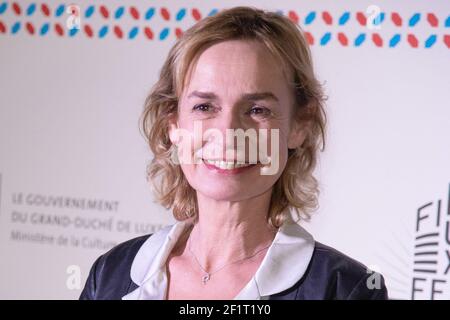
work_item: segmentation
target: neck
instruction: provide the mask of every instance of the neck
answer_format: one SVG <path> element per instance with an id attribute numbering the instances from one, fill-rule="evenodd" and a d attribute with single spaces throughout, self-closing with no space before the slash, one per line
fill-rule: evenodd
<path id="1" fill-rule="evenodd" d="M 198 219 L 193 228 L 190 235 L 190 248 L 203 268 L 209 271 L 231 262 L 248 257 L 260 250 L 264 252 L 263 248 L 269 246 L 274 239 L 277 229 L 269 225 L 267 219 L 272 189 L 267 192 L 254 198 L 243 201 L 234 202 L 226 201 L 219 201 L 208 198 L 198 193 L 197 197 L 199 208 Z"/>

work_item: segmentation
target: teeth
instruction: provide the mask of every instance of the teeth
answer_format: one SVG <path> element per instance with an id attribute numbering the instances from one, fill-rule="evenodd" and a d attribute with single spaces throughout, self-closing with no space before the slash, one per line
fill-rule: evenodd
<path id="1" fill-rule="evenodd" d="M 215 166 L 221 169 L 228 170 L 249 166 L 250 166 L 250 164 L 239 162 L 236 163 L 232 162 L 221 161 L 207 160 L 203 160 L 207 163 Z"/>

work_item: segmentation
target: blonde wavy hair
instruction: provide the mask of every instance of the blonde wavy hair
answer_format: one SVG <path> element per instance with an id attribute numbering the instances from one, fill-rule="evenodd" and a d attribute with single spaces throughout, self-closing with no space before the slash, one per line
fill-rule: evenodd
<path id="1" fill-rule="evenodd" d="M 181 166 L 173 163 L 170 158 L 174 147 L 169 138 L 169 119 L 176 117 L 178 110 L 178 100 L 186 83 L 189 70 L 204 50 L 220 42 L 230 40 L 255 40 L 263 44 L 282 64 L 286 71 L 294 74 L 293 88 L 296 99 L 294 118 L 297 121 L 306 121 L 310 124 L 307 136 L 303 144 L 298 149 L 288 149 L 288 159 L 285 169 L 274 185 L 267 219 L 272 226 L 279 227 L 285 220 L 290 211 L 294 212 L 299 219 L 309 219 L 311 213 L 318 208 L 319 186 L 313 172 L 316 165 L 320 146 L 325 147 L 325 137 L 326 115 L 324 111 L 325 97 L 321 86 L 314 74 L 310 50 L 301 28 L 282 15 L 250 7 L 236 7 L 224 10 L 213 16 L 207 17 L 195 24 L 182 35 L 171 49 L 160 72 L 159 78 L 146 99 L 144 109 L 140 119 L 141 129 L 154 156 L 147 168 L 147 178 L 151 183 L 158 202 L 167 209 L 172 208 L 175 219 L 180 220 L 197 217 L 198 211 L 196 192 L 189 184 L 182 171 Z"/>

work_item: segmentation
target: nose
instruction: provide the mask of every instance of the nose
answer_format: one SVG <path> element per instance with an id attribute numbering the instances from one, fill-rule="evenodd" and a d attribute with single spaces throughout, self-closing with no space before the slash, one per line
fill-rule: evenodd
<path id="1" fill-rule="evenodd" d="M 216 136 L 220 134 L 224 146 L 225 146 L 227 134 L 227 130 L 243 129 L 241 121 L 239 116 L 236 111 L 231 108 L 222 108 L 215 117 L 207 121 L 203 121 L 203 128 L 205 131 L 204 135 L 204 139 L 210 142 L 218 142 L 219 137 Z M 230 141 L 227 142 L 230 143 Z"/>
<path id="2" fill-rule="evenodd" d="M 233 129 L 231 130 L 240 129 L 245 129 L 244 124 L 240 115 L 237 109 L 231 108 L 223 108 L 209 125 L 213 126 L 219 130 L 225 135 L 227 129 Z"/>
<path id="3" fill-rule="evenodd" d="M 248 159 L 249 147 L 248 143 L 255 144 L 256 140 L 251 137 L 246 138 L 242 138 L 249 128 L 237 109 L 229 108 L 225 110 L 222 109 L 214 118 L 204 122 L 203 126 L 205 143 L 211 145 L 206 149 L 214 149 L 214 154 L 219 157 L 221 157 L 218 153 L 220 152 L 222 156 L 222 158 L 231 160 L 234 159 L 238 159 L 244 161 Z"/>

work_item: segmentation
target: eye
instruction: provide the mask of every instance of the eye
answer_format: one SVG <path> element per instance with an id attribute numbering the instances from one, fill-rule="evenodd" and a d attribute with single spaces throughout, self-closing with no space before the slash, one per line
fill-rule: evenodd
<path id="1" fill-rule="evenodd" d="M 211 105 L 206 103 L 201 103 L 203 104 L 198 104 L 193 107 L 192 110 L 194 111 L 205 112 L 212 111 L 212 107 Z"/>
<path id="2" fill-rule="evenodd" d="M 247 113 L 250 115 L 263 116 L 263 117 L 271 115 L 271 110 L 265 107 L 259 106 L 253 106 Z"/>

